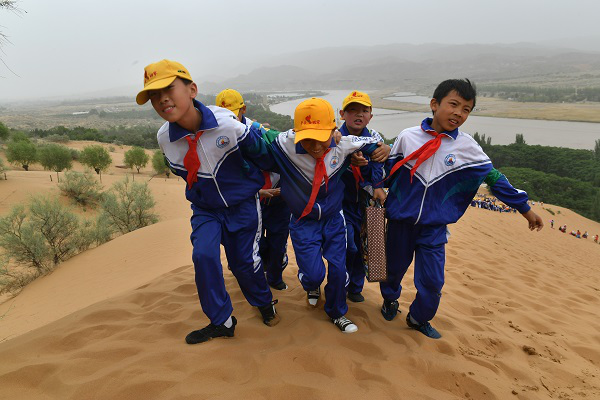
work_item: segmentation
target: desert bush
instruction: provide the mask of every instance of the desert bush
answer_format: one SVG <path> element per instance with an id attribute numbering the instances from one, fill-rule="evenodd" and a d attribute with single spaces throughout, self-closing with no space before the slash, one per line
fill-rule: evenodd
<path id="1" fill-rule="evenodd" d="M 57 179 L 59 182 L 59 172 L 73 168 L 72 167 L 72 158 L 70 149 L 62 145 L 56 144 L 46 144 L 38 148 L 38 158 L 40 163 L 44 168 L 46 170 L 51 170 L 57 172 Z"/>
<path id="2" fill-rule="evenodd" d="M 157 175 L 164 174 L 168 177 L 170 176 L 170 170 L 166 164 L 164 156 L 161 150 L 158 150 L 154 152 L 152 159 L 152 165 Z"/>
<path id="3" fill-rule="evenodd" d="M 6 168 L 2 159 L 0 157 L 0 179 L 5 179 L 5 176 Z"/>
<path id="4" fill-rule="evenodd" d="M 135 167 L 140 174 L 140 169 L 146 166 L 149 160 L 149 156 L 146 153 L 143 148 L 139 147 L 134 147 L 126 152 L 125 151 L 124 158 L 124 162 L 127 167 L 132 169 Z"/>
<path id="5" fill-rule="evenodd" d="M 85 165 L 93 169 L 96 173 L 100 175 L 102 171 L 106 170 L 111 164 L 112 160 L 108 151 L 101 145 L 91 145 L 86 147 L 81 151 L 80 156 L 80 162 Z"/>
<path id="6" fill-rule="evenodd" d="M 102 194 L 101 192 L 102 186 L 95 178 L 91 171 L 88 170 L 84 173 L 73 171 L 69 171 L 64 174 L 63 182 L 58 185 L 62 193 L 66 196 L 72 199 L 80 205 L 85 206 L 98 203 L 100 201 Z"/>
<path id="7" fill-rule="evenodd" d="M 48 199 L 40 196 L 31 199 L 28 209 L 23 205 L 18 205 L 12 208 L 8 215 L 0 218 L 0 245 L 3 249 L 5 259 L 0 270 L 0 293 L 15 293 L 32 280 L 51 271 L 55 266 L 76 254 L 87 249 L 95 243 L 94 224 L 90 222 L 81 223 L 78 217 L 67 207 L 61 205 L 58 199 Z"/>
<path id="8" fill-rule="evenodd" d="M 0 140 L 5 140 L 9 138 L 10 132 L 7 126 L 1 122 L 0 123 Z"/>
<path id="9" fill-rule="evenodd" d="M 45 137 L 45 140 L 49 142 L 60 143 L 65 143 L 69 141 L 69 139 L 68 135 L 53 134 Z"/>
<path id="10" fill-rule="evenodd" d="M 8 161 L 9 162 L 14 165 L 21 166 L 27 172 L 30 165 L 38 162 L 37 149 L 35 145 L 29 141 L 20 140 L 18 141 L 10 141 L 7 145 L 5 153 Z"/>
<path id="11" fill-rule="evenodd" d="M 103 199 L 101 203 L 102 211 L 100 218 L 105 218 L 113 230 L 117 231 L 124 234 L 157 222 L 159 217 L 152 212 L 155 205 L 154 199 L 146 183 L 136 183 L 127 178 L 114 184 L 109 192 L 104 193 Z"/>

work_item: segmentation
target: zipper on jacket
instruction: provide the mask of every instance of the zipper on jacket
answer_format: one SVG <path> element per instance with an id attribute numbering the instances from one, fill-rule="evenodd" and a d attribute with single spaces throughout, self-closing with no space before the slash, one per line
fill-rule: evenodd
<path id="1" fill-rule="evenodd" d="M 208 157 L 200 140 L 199 139 L 199 143 L 205 157 L 209 165 L 211 172 L 210 172 L 218 192 L 225 206 L 228 207 L 228 205 L 223 196 L 220 190 L 219 186 L 217 182 L 216 177 L 213 173 L 214 169 L 210 162 Z"/>
<path id="2" fill-rule="evenodd" d="M 414 224 L 415 225 L 418 223 L 422 214 L 423 207 L 425 199 L 426 194 L 429 186 L 429 182 L 431 178 L 431 175 L 433 168 L 435 160 L 436 154 L 434 154 L 431 159 L 431 164 L 425 187 L 425 188 L 422 199 L 418 216 Z"/>

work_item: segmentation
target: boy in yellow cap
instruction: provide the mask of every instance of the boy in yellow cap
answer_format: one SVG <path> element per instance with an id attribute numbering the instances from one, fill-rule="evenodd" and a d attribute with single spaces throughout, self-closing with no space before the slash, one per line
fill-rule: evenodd
<path id="1" fill-rule="evenodd" d="M 361 150 L 370 155 L 377 147 L 377 139 L 369 137 L 342 137 L 338 144 L 332 137 L 336 127 L 333 108 L 326 100 L 313 98 L 302 102 L 296 107 L 294 115 L 294 129 L 274 137 L 267 146 L 277 171 L 281 176 L 281 195 L 288 205 L 292 214 L 289 226 L 293 245 L 299 270 L 298 277 L 307 294 L 307 300 L 310 306 L 316 306 L 320 297 L 320 286 L 327 272 L 327 282 L 325 289 L 325 311 L 337 327 L 344 333 L 356 332 L 358 327 L 345 316 L 348 309 L 346 302 L 346 287 L 348 276 L 345 266 L 346 248 L 346 224 L 342 207 L 344 188 L 341 176 L 348 167 L 351 153 Z M 323 256 L 328 262 L 327 271 L 322 260 Z"/>
<path id="2" fill-rule="evenodd" d="M 282 274 L 288 263 L 288 257 L 286 252 L 289 230 L 290 211 L 287 205 L 280 196 L 279 176 L 276 172 L 262 171 L 266 182 L 259 192 L 261 200 L 261 206 L 263 227 L 260 242 L 260 255 L 265 268 L 267 281 L 270 286 L 277 290 L 285 290 L 289 287 L 283 280 Z M 216 97 L 215 102 L 217 106 L 228 109 L 234 113 L 239 121 L 262 132 L 266 130 L 260 123 L 245 117 L 247 107 L 242 96 L 238 91 L 229 88 L 220 92 Z"/>
<path id="3" fill-rule="evenodd" d="M 224 246 L 229 265 L 237 280 L 244 295 L 250 304 L 258 308 L 266 325 L 273 326 L 279 321 L 272 295 L 266 282 L 258 252 L 258 241 L 261 231 L 261 215 L 257 192 L 265 184 L 261 171 L 254 164 L 268 163 L 268 157 L 255 151 L 260 147 L 258 133 L 237 121 L 228 110 L 212 106 L 206 106 L 195 100 L 197 88 L 186 68 L 179 63 L 167 59 L 146 66 L 144 76 L 144 87 L 135 100 L 141 105 L 150 100 L 155 111 L 166 121 L 157 134 L 158 143 L 171 170 L 186 181 L 185 193 L 193 212 L 191 219 L 193 252 L 192 256 L 196 277 L 196 284 L 202 309 L 211 321 L 205 328 L 190 332 L 185 339 L 188 344 L 200 343 L 218 337 L 233 337 L 237 320 L 232 316 L 233 306 L 225 287 L 220 259 L 220 243 Z M 254 162 L 247 162 L 244 157 L 248 157 Z"/>
<path id="4" fill-rule="evenodd" d="M 360 233 L 365 207 L 370 198 L 377 200 L 383 205 L 387 196 L 383 188 L 383 168 L 374 171 L 369 175 L 368 164 L 365 159 L 366 166 L 360 167 L 353 164 L 343 172 L 342 179 L 346 188 L 344 194 L 342 206 L 346 220 L 347 235 L 348 241 L 346 259 L 346 266 L 349 276 L 349 283 L 347 289 L 348 299 L 354 302 L 363 302 L 364 298 L 361 293 L 364 285 L 365 269 L 362 253 L 362 245 Z M 344 99 L 340 113 L 340 117 L 344 122 L 340 129 L 343 136 L 372 137 L 383 143 L 383 139 L 378 132 L 367 128 L 372 116 L 372 104 L 368 94 L 358 91 L 353 91 Z M 376 161 L 385 161 L 391 150 L 390 145 L 384 144 L 376 151 L 375 156 L 383 155 Z M 364 179 L 364 176 L 374 176 L 375 180 Z M 371 164 L 377 166 L 381 164 Z"/>

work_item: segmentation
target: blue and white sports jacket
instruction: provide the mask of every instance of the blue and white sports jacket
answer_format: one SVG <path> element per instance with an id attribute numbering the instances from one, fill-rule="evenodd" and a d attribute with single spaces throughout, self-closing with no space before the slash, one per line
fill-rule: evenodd
<path id="1" fill-rule="evenodd" d="M 276 136 L 267 146 L 274 162 L 273 169 L 280 174 L 281 195 L 288 205 L 294 217 L 299 218 L 307 204 L 311 193 L 316 160 L 304 150 L 300 143 L 294 144 L 295 133 L 292 129 Z M 330 146 L 331 150 L 325 155 L 324 160 L 329 181 L 328 180 L 327 191 L 323 180 L 312 210 L 305 218 L 320 220 L 341 211 L 345 185 L 341 180 L 342 173 L 348 168 L 350 162 L 349 157 L 353 152 L 360 150 L 370 155 L 377 147 L 377 138 L 352 136 L 350 137 L 342 137 L 337 146 L 333 140 Z"/>
<path id="2" fill-rule="evenodd" d="M 249 127 L 239 122 L 231 111 L 217 106 L 206 106 L 194 99 L 194 106 L 203 115 L 199 130 L 204 131 L 197 143 L 197 151 L 201 165 L 197 175 L 199 180 L 189 189 L 185 189 L 186 198 L 197 207 L 211 209 L 233 206 L 255 195 L 264 184 L 264 179 L 260 168 L 270 164 L 270 159 L 264 150 L 264 146 L 259 133 L 253 127 Z M 166 122 L 158 131 L 157 137 L 158 143 L 172 172 L 186 180 L 187 171 L 182 163 L 189 147 L 187 141 L 184 137 L 192 134 L 175 123 Z"/>
<path id="3" fill-rule="evenodd" d="M 372 190 L 369 191 L 367 187 L 376 188 L 380 188 L 384 186 L 383 181 L 384 176 L 382 163 L 369 163 L 369 165 L 360 168 L 363 177 L 365 181 L 359 184 L 359 188 L 365 188 L 372 196 Z M 344 204 L 356 204 L 359 199 L 358 193 L 356 189 L 356 181 L 349 165 L 341 177 L 345 185 L 344 198 Z M 378 143 L 384 141 L 380 134 L 374 130 L 364 128 L 359 137 L 371 137 L 377 139 Z M 339 129 L 343 136 L 355 136 L 350 134 L 346 126 L 345 122 Z"/>
<path id="4" fill-rule="evenodd" d="M 450 132 L 442 132 L 449 138 L 444 138 L 437 152 L 420 165 L 414 176 L 412 185 L 410 181 L 410 171 L 416 160 L 409 161 L 386 181 L 389 191 L 386 203 L 387 218 L 408 223 L 427 225 L 438 225 L 454 223 L 463 215 L 481 184 L 485 181 L 497 198 L 522 213 L 527 212 L 530 208 L 527 203 L 528 197 L 526 192 L 514 188 L 503 175 L 493 168 L 491 161 L 479 145 L 470 135 L 456 129 Z M 421 125 L 406 129 L 399 134 L 395 141 L 385 167 L 388 174 L 394 165 L 434 137 L 424 131 L 431 130 L 432 118 L 426 118 Z"/>

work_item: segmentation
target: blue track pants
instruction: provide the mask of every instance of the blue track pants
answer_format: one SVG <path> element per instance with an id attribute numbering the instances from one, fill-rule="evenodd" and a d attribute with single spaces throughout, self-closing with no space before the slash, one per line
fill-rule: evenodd
<path id="1" fill-rule="evenodd" d="M 193 247 L 192 257 L 195 271 L 195 278 L 198 294 L 203 311 L 214 325 L 219 325 L 225 322 L 232 313 L 233 309 L 230 297 L 225 288 L 222 265 L 220 259 L 220 243 L 224 246 L 229 267 L 236 278 L 245 297 L 252 306 L 263 306 L 272 302 L 272 295 L 265 279 L 258 248 L 261 230 L 261 214 L 258 198 L 252 197 L 232 207 L 215 209 L 202 209 L 192 205 L 193 214 L 191 218 L 192 233 L 191 240 Z"/>
<path id="2" fill-rule="evenodd" d="M 417 295 L 410 307 L 411 316 L 419 323 L 423 323 L 432 319 L 435 315 L 439 306 L 442 288 L 444 283 L 445 247 L 447 240 L 447 230 L 446 225 L 427 226 L 408 224 L 389 219 L 386 245 L 388 269 L 388 281 L 380 283 L 380 288 L 383 298 L 387 300 L 395 300 L 400 297 L 401 289 L 401 281 L 415 256 L 414 269 L 414 283 L 417 290 Z"/>

